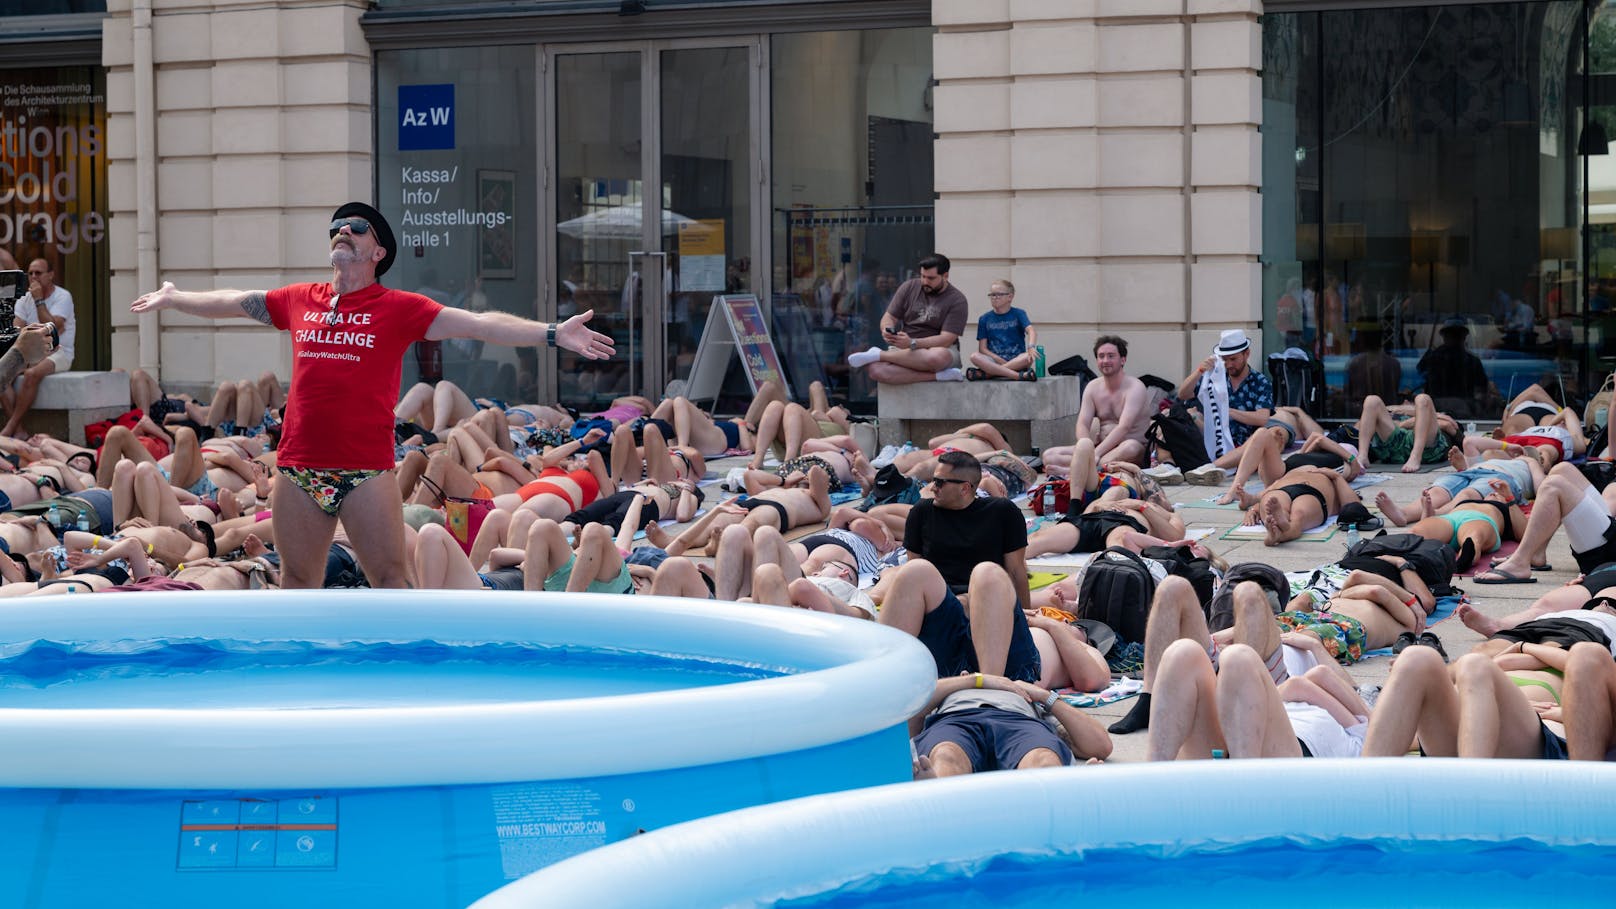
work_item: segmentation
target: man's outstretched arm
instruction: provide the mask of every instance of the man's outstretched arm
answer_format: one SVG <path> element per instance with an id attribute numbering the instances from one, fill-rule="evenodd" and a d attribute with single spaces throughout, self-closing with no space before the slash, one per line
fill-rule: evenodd
<path id="1" fill-rule="evenodd" d="M 214 319 L 238 317 L 251 318 L 267 325 L 273 324 L 266 305 L 266 292 L 261 290 L 234 290 L 228 289 L 186 292 L 176 289 L 171 282 L 165 282 L 160 289 L 137 298 L 130 306 L 131 312 L 140 313 L 170 309 L 201 317 Z"/>
<path id="2" fill-rule="evenodd" d="M 586 325 L 593 318 L 593 310 L 578 314 L 563 322 L 552 325 L 497 311 L 474 312 L 445 306 L 427 329 L 426 338 L 434 341 L 449 338 L 469 338 L 506 346 L 542 346 L 547 344 L 549 330 L 554 329 L 555 346 L 577 352 L 589 359 L 605 359 L 613 354 L 613 340 L 608 336 L 594 331 Z"/>

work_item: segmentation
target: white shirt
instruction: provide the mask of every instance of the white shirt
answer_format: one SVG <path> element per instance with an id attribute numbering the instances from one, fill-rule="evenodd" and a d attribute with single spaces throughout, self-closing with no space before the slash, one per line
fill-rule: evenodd
<path id="1" fill-rule="evenodd" d="M 66 320 L 60 332 L 59 350 L 71 361 L 73 356 L 76 327 L 74 302 L 70 293 L 63 287 L 57 286 L 49 296 L 44 300 L 46 311 L 55 317 L 62 317 Z M 29 293 L 16 301 L 14 314 L 25 325 L 44 321 L 39 316 L 36 303 Z"/>

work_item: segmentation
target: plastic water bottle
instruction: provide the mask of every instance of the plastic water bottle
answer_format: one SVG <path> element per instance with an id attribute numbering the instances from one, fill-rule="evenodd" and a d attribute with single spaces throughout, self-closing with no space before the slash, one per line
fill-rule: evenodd
<path id="1" fill-rule="evenodd" d="M 1043 514 L 1047 516 L 1055 514 L 1057 509 L 1055 491 L 1052 483 L 1046 480 L 1044 487 L 1042 496 Z"/>
<path id="2" fill-rule="evenodd" d="M 61 516 L 58 505 L 53 502 L 46 516 L 47 521 L 53 530 L 60 532 L 62 525 Z"/>
<path id="3" fill-rule="evenodd" d="M 81 532 L 89 532 L 91 528 L 87 512 L 81 512 L 78 516 L 75 527 L 75 529 Z"/>
<path id="4" fill-rule="evenodd" d="M 1475 421 L 1470 421 L 1465 424 L 1465 434 L 1467 437 L 1476 435 L 1477 431 L 1477 427 Z"/>
<path id="5" fill-rule="evenodd" d="M 1346 544 L 1349 551 L 1360 542 L 1360 533 L 1357 524 L 1348 525 L 1346 536 Z"/>

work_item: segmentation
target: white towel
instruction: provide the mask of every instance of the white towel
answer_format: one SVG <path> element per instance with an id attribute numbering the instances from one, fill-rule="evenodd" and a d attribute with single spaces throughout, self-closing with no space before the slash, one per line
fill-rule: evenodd
<path id="1" fill-rule="evenodd" d="M 1208 455 L 1214 460 L 1235 448 L 1229 428 L 1228 380 L 1226 370 L 1221 357 L 1214 352 L 1212 369 L 1203 374 L 1197 394 L 1202 406 L 1203 424 L 1203 439 Z"/>

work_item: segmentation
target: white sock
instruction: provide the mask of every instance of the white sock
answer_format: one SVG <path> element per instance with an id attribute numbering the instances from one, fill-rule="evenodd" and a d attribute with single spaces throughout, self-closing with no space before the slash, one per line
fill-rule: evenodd
<path id="1" fill-rule="evenodd" d="M 872 347 L 864 351 L 853 353 L 848 356 L 848 362 L 851 367 L 864 367 L 879 360 L 881 351 L 879 347 Z"/>
<path id="2" fill-rule="evenodd" d="M 941 382 L 958 381 L 965 381 L 965 376 L 962 370 L 958 368 L 952 367 L 939 371 L 935 375 L 935 381 Z"/>

